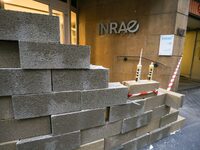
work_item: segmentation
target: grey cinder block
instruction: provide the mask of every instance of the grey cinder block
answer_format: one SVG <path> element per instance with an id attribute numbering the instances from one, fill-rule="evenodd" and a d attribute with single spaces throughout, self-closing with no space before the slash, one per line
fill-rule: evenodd
<path id="1" fill-rule="evenodd" d="M 12 11 L 4 10 L 0 10 L 0 20 L 4 20 L 0 22 L 0 40 L 19 40 L 26 41 L 47 42 L 58 42 L 60 41 L 59 30 L 59 21 L 58 17 L 51 16 L 45 15 L 33 14 L 29 13 Z"/>
<path id="2" fill-rule="evenodd" d="M 143 126 L 143 127 L 137 129 L 137 136 L 141 136 L 146 133 L 154 130 L 160 127 L 160 121 L 161 117 L 169 113 L 170 109 L 168 106 L 164 105 L 157 107 L 153 109 L 151 121 L 149 122 L 147 126 Z"/>
<path id="3" fill-rule="evenodd" d="M 125 133 L 126 134 L 119 134 L 111 137 L 105 138 L 105 145 L 104 149 L 107 150 L 111 150 L 116 149 L 116 150 L 121 148 L 121 145 L 127 142 L 127 141 L 134 140 L 132 139 L 136 138 L 136 130 L 133 130 L 133 131 Z"/>
<path id="4" fill-rule="evenodd" d="M 166 106 L 167 105 L 164 105 L 157 107 L 153 109 L 152 115 L 152 119 L 158 119 L 159 117 L 159 119 L 164 116 L 168 114 L 170 111 L 170 107 Z"/>
<path id="5" fill-rule="evenodd" d="M 37 136 L 49 134 L 51 133 L 50 120 L 50 118 L 48 117 L 43 117 L 41 118 L 30 119 L 24 120 L 1 120 L 0 123 L 0 143 L 5 142 L 12 141 L 25 138 Z"/>
<path id="6" fill-rule="evenodd" d="M 53 89 L 55 91 L 59 91 L 78 90 L 85 90 L 96 89 L 107 88 L 108 86 L 108 69 L 101 67 L 95 66 L 91 66 L 91 68 L 87 70 L 52 70 Z"/>
<path id="7" fill-rule="evenodd" d="M 80 146 L 81 147 L 75 150 L 104 150 L 104 139 L 103 139 L 93 142 L 85 144 Z"/>
<path id="8" fill-rule="evenodd" d="M 105 109 L 98 109 L 94 110 L 85 110 L 77 112 L 69 113 L 65 114 L 55 115 L 51 116 L 52 130 L 52 132 L 54 135 L 59 134 L 72 132 L 74 131 L 86 129 L 98 126 L 104 125 L 105 123 Z"/>
<path id="9" fill-rule="evenodd" d="M 11 142 L 0 143 L 0 150 L 16 150 L 16 142 L 18 141 L 9 141 Z"/>
<path id="10" fill-rule="evenodd" d="M 144 112 L 143 105 L 135 102 L 128 102 L 125 104 L 113 106 L 110 107 L 109 120 L 109 122 L 111 122 L 119 120 L 124 120 L 122 119 L 127 118 L 139 115 L 143 113 Z"/>
<path id="11" fill-rule="evenodd" d="M 123 144 L 123 150 L 137 150 L 142 148 L 143 147 L 148 145 L 149 138 L 149 134 L 148 133 L 146 134 L 142 135 L 144 136 L 139 137 L 127 142 L 128 143 Z"/>
<path id="12" fill-rule="evenodd" d="M 107 123 L 106 125 L 93 128 L 81 131 L 81 144 L 84 144 L 92 142 L 100 139 L 109 137 L 120 134 L 121 129 L 122 125 L 122 121 L 118 121 L 118 122 L 111 123 Z"/>
<path id="13" fill-rule="evenodd" d="M 165 102 L 166 94 L 162 93 L 158 93 L 158 95 L 156 96 L 150 97 L 145 99 L 145 111 L 148 111 L 160 106 L 165 104 Z"/>
<path id="14" fill-rule="evenodd" d="M 183 127 L 184 124 L 186 119 L 184 117 L 178 116 L 178 117 L 177 121 L 176 121 L 172 123 L 171 122 L 170 133 L 171 133 L 178 130 L 182 127 Z"/>
<path id="15" fill-rule="evenodd" d="M 59 44 L 53 43 L 24 42 L 20 41 L 19 44 L 20 58 L 21 68 L 26 69 L 89 69 L 90 67 L 90 47 L 88 46 L 66 45 Z"/>
<path id="16" fill-rule="evenodd" d="M 129 92 L 129 93 L 134 94 L 140 93 L 141 92 L 154 90 L 159 88 L 159 82 L 155 81 L 144 80 L 140 80 L 139 82 L 134 81 L 136 80 L 132 80 L 130 81 L 123 81 L 123 84 L 127 86 L 128 86 Z"/>
<path id="17" fill-rule="evenodd" d="M 179 111 L 177 110 L 171 110 L 170 113 L 162 117 L 160 121 L 160 127 L 162 127 L 173 122 L 177 120 L 179 113 Z"/>
<path id="18" fill-rule="evenodd" d="M 171 91 L 168 91 L 164 89 L 160 88 L 159 87 L 159 91 L 165 93 L 166 93 L 166 97 L 165 104 L 170 107 L 177 109 L 180 109 L 178 108 L 182 107 L 185 95 Z"/>
<path id="19" fill-rule="evenodd" d="M 8 97 L 0 97 L 0 120 L 11 119 L 15 118 L 14 117 L 12 103 L 11 97 L 7 96 Z"/>
<path id="20" fill-rule="evenodd" d="M 0 41 L 0 68 L 20 68 L 19 49 L 18 42 L 16 41 Z"/>
<path id="21" fill-rule="evenodd" d="M 22 119 L 38 117 L 52 115 L 62 113 L 64 113 L 81 110 L 81 93 L 78 91 L 70 91 L 68 92 L 54 92 L 45 94 L 41 94 L 21 95 L 16 95 L 12 96 L 13 107 L 14 111 L 14 115 L 15 119 Z"/>
<path id="22" fill-rule="evenodd" d="M 26 94 L 41 93 L 50 92 L 51 90 L 51 74 L 50 70 L 31 70 L 13 69 L 0 69 L 0 86 L 1 84 L 0 92 L 0 96 L 4 96 Z"/>
<path id="23" fill-rule="evenodd" d="M 78 132 L 68 133 L 70 134 L 65 134 L 57 136 L 48 135 L 37 137 L 32 138 L 28 139 L 21 140 L 18 142 L 17 143 L 17 150 L 29 150 L 27 149 L 36 150 L 71 150 L 79 147 L 80 145 L 80 131 L 76 131 Z"/>
<path id="24" fill-rule="evenodd" d="M 110 83 L 108 88 L 103 89 L 91 90 L 83 91 L 82 94 L 82 109 L 100 108 L 121 104 L 125 104 L 127 101 L 127 95 L 128 91 L 127 87 L 122 85 L 123 84 L 117 83 Z"/>
<path id="25" fill-rule="evenodd" d="M 155 130 L 151 132 L 150 133 L 149 144 L 151 144 L 163 138 L 168 136 L 170 132 L 170 125 L 163 127 Z"/>
<path id="26" fill-rule="evenodd" d="M 147 111 L 149 112 L 145 112 L 144 114 L 134 117 L 128 118 L 123 120 L 122 133 L 125 133 L 140 127 L 147 125 L 151 120 L 152 115 L 152 111 Z"/>

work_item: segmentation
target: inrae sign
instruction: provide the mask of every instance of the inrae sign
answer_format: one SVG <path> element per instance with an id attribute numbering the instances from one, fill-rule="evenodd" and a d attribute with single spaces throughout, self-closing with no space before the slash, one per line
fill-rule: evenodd
<path id="1" fill-rule="evenodd" d="M 128 23 L 126 23 L 123 21 L 120 23 L 115 22 L 111 22 L 106 24 L 102 23 L 99 24 L 99 35 L 112 34 L 128 33 L 134 33 L 138 31 L 139 29 L 139 25 L 138 21 L 134 20 L 129 21 Z"/>

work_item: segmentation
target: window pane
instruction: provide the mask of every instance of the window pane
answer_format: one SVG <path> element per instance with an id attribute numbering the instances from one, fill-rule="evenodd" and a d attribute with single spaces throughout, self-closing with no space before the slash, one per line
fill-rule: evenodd
<path id="1" fill-rule="evenodd" d="M 4 8 L 7 10 L 12 10 L 16 11 L 29 12 L 33 13 L 44 14 L 48 15 L 49 13 L 49 6 L 45 4 L 31 0 L 4 0 Z"/>
<path id="2" fill-rule="evenodd" d="M 77 14 L 75 12 L 71 11 L 71 43 L 73 44 L 77 44 Z"/>

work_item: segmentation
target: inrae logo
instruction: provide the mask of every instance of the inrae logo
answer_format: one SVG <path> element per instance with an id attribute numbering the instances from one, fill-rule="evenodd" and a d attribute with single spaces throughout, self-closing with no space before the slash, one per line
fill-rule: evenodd
<path id="1" fill-rule="evenodd" d="M 111 22 L 106 24 L 100 23 L 99 26 L 99 35 L 113 34 L 130 33 L 134 33 L 138 31 L 139 29 L 139 25 L 138 21 L 134 20 L 129 21 L 128 23 L 126 23 L 123 21 L 120 23 L 115 22 Z"/>

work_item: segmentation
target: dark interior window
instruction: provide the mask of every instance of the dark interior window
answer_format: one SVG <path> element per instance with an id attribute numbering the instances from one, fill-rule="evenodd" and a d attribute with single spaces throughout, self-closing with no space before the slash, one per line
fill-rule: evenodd
<path id="1" fill-rule="evenodd" d="M 77 0 L 71 0 L 71 5 L 76 8 L 77 8 Z"/>
<path id="2" fill-rule="evenodd" d="M 59 1 L 67 2 L 67 0 L 61 0 Z"/>

